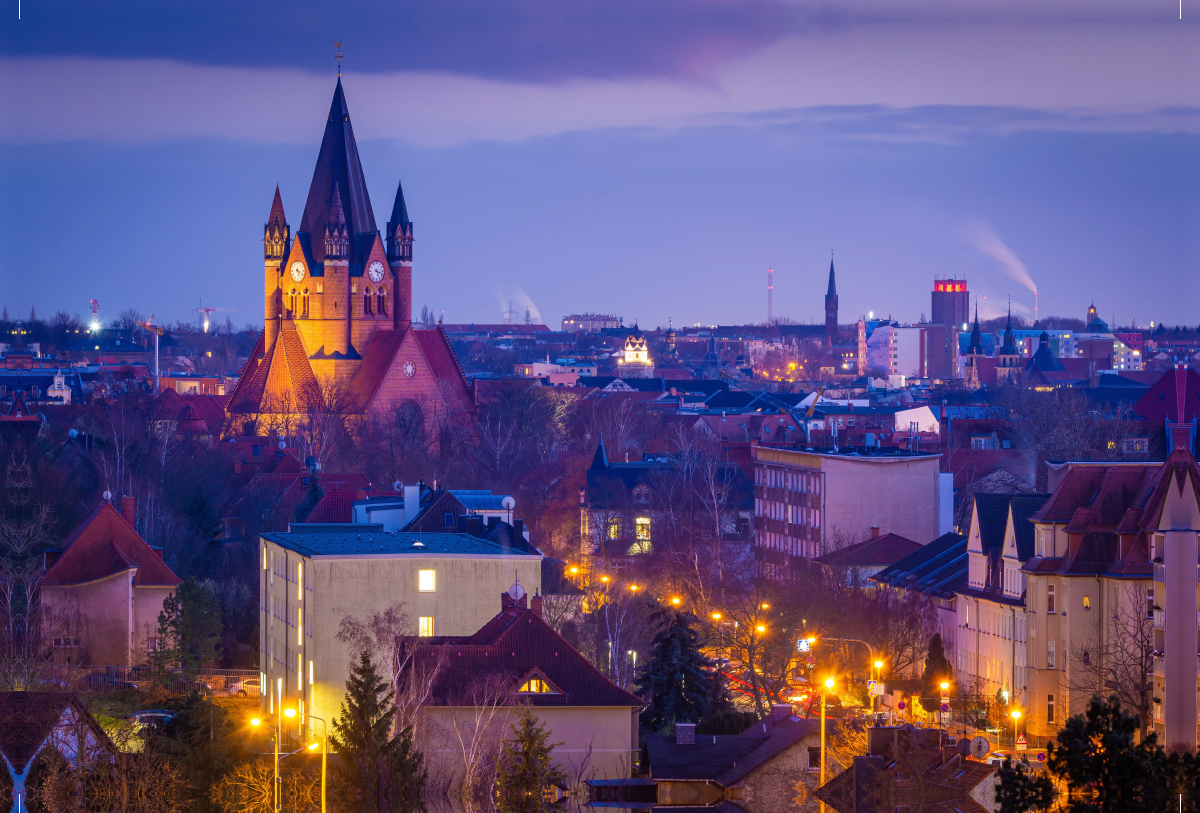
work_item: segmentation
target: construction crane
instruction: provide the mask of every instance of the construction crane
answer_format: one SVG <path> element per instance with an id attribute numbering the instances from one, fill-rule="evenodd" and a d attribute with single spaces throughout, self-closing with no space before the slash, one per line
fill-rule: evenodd
<path id="1" fill-rule="evenodd" d="M 211 314 L 215 312 L 232 312 L 244 310 L 246 308 L 228 308 L 203 306 L 202 299 L 200 306 L 192 312 L 197 314 L 202 331 L 205 333 L 209 332 Z"/>
<path id="2" fill-rule="evenodd" d="M 155 396 L 159 391 L 159 380 L 160 376 L 159 359 L 159 338 L 164 332 L 164 328 L 156 323 L 153 313 L 150 318 L 144 323 L 138 322 L 139 325 L 154 335 L 154 360 Z"/>
<path id="3" fill-rule="evenodd" d="M 90 331 L 94 332 L 98 331 L 100 328 L 98 317 L 98 311 L 99 305 L 97 299 L 90 299 L 89 302 L 93 315 Z"/>

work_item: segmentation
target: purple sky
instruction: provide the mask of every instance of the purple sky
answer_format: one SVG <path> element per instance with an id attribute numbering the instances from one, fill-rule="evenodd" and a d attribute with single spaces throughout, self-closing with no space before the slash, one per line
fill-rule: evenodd
<path id="1" fill-rule="evenodd" d="M 830 249 L 836 253 L 843 320 L 871 311 L 914 320 L 927 313 L 934 275 L 966 275 L 984 314 L 999 312 L 1010 295 L 1018 312 L 1031 312 L 1036 284 L 1041 314 L 1081 316 L 1091 300 L 1116 323 L 1200 323 L 1200 26 L 1175 4 L 1101 0 L 770 2 L 766 0 L 523 0 L 424 0 L 336 6 L 307 0 L 287 4 L 123 2 L 118 7 L 72 0 L 28 0 L 0 24 L 0 302 L 15 313 L 87 310 L 87 299 L 99 298 L 104 318 L 130 306 L 169 320 L 185 318 L 198 302 L 230 308 L 235 323 L 261 319 L 261 230 L 277 182 L 293 229 L 299 220 L 334 83 L 333 39 L 343 41 L 345 87 L 378 222 L 385 221 L 397 180 L 402 179 L 416 230 L 414 296 L 455 321 L 496 321 L 509 301 L 554 326 L 566 311 L 614 312 L 647 325 L 755 321 L 765 318 L 765 269 L 776 268 L 776 313 L 804 320 L 819 316 Z"/>

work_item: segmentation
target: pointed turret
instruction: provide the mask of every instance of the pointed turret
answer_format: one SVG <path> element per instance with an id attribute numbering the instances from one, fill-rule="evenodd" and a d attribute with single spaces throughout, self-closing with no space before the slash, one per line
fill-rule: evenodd
<path id="1" fill-rule="evenodd" d="M 411 262 L 412 254 L 413 224 L 409 218 L 403 193 L 402 184 L 398 184 L 396 196 L 391 216 L 387 225 L 387 232 L 386 237 L 389 260 L 394 262 L 401 261 Z"/>
<path id="2" fill-rule="evenodd" d="M 264 229 L 264 254 L 266 260 L 282 261 L 288 250 L 290 238 L 290 229 L 285 218 L 280 191 L 277 185 L 268 220 Z"/>
<path id="3" fill-rule="evenodd" d="M 311 235 L 313 259 L 320 264 L 325 258 L 324 232 L 331 216 L 331 204 L 335 186 L 340 189 L 341 213 L 349 240 L 347 260 L 360 264 L 367 258 L 355 256 L 355 252 L 364 250 L 356 236 L 373 233 L 377 231 L 340 78 L 336 87 L 302 219 L 297 233 Z"/>
<path id="4" fill-rule="evenodd" d="M 599 443 L 591 465 L 591 469 L 605 469 L 609 468 L 609 464 L 604 445 L 603 438 L 603 433 L 601 433 L 599 439 Z"/>
<path id="5" fill-rule="evenodd" d="M 978 317 L 978 306 L 976 303 L 973 330 L 972 328 L 970 343 L 967 352 L 968 355 L 984 355 L 982 344 L 982 339 Z"/>
<path id="6" fill-rule="evenodd" d="M 824 341 L 826 348 L 831 348 L 837 343 L 838 335 L 838 298 L 836 290 L 834 263 L 831 256 L 827 293 L 825 297 L 825 330 Z"/>
<path id="7" fill-rule="evenodd" d="M 1010 356 L 1019 356 L 1019 351 L 1016 345 L 1015 334 L 1012 327 L 1011 316 L 1011 305 L 1010 303 L 1006 327 L 1003 336 L 1002 345 L 997 355 Z"/>
<path id="8" fill-rule="evenodd" d="M 329 207 L 327 221 L 324 228 L 324 249 L 325 259 L 347 259 L 349 242 L 348 233 L 348 228 L 340 193 L 339 186 L 335 181 Z"/>

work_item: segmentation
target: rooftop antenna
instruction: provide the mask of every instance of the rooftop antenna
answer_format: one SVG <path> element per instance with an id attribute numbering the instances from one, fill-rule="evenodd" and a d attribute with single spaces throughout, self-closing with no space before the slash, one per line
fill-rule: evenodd
<path id="1" fill-rule="evenodd" d="M 337 64 L 337 75 L 340 80 L 341 74 L 341 70 L 340 68 L 343 57 L 341 50 L 342 43 L 339 41 L 335 41 L 334 45 L 338 48 L 336 56 Z"/>
<path id="2" fill-rule="evenodd" d="M 773 324 L 773 268 L 769 268 L 767 272 L 767 323 L 769 327 Z"/>

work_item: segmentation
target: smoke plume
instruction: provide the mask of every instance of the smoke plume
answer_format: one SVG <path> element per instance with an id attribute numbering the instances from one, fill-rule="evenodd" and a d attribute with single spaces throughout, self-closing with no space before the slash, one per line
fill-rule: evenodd
<path id="1" fill-rule="evenodd" d="M 1005 274 L 1035 294 L 1037 289 L 1025 265 L 1005 243 L 1000 239 L 986 222 L 980 219 L 971 219 L 964 225 L 963 234 L 965 241 L 981 252 L 996 261 Z"/>

